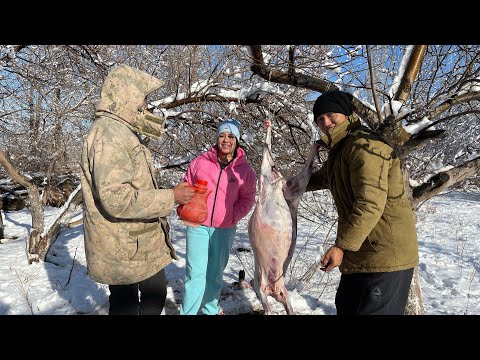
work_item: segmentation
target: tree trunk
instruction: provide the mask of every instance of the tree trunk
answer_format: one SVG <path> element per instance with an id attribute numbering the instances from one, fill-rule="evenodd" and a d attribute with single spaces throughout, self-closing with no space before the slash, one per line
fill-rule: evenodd
<path id="1" fill-rule="evenodd" d="M 418 271 L 418 267 L 415 267 L 411 285 L 410 288 L 407 303 L 405 310 L 405 315 L 424 315 L 424 308 L 422 296 L 421 294 L 420 279 Z"/>
<path id="2" fill-rule="evenodd" d="M 418 266 L 414 268 L 414 272 L 411 283 L 409 293 L 405 310 L 405 315 L 424 315 L 424 309 L 419 275 L 418 272 Z M 413 193 L 408 181 L 409 175 L 408 171 L 405 167 L 402 161 L 402 174 L 403 172 L 405 190 L 411 206 L 414 216 L 416 224 L 417 222 L 417 214 L 415 208 L 415 203 L 413 199 Z"/>
<path id="3" fill-rule="evenodd" d="M 31 264 L 33 262 L 37 262 L 42 258 L 39 258 L 39 253 L 41 253 L 45 247 L 45 243 L 42 240 L 42 234 L 44 230 L 44 209 L 42 205 L 40 195 L 37 186 L 33 183 L 31 183 L 26 187 L 29 195 L 30 205 L 30 210 L 32 218 L 32 230 L 30 234 L 29 240 L 27 244 L 27 254 L 28 264 Z M 16 180 L 14 176 L 11 174 L 14 180 Z"/>
<path id="4" fill-rule="evenodd" d="M 28 264 L 39 261 L 39 257 L 38 254 L 46 247 L 42 240 L 41 234 L 44 232 L 44 209 L 41 204 L 41 198 L 38 189 L 33 180 L 29 179 L 20 173 L 11 162 L 3 150 L 0 150 L 0 163 L 4 166 L 5 170 L 9 173 L 13 180 L 17 182 L 26 188 L 29 196 L 30 204 L 30 210 L 32 218 L 32 229 L 27 244 L 26 248 Z"/>
<path id="5" fill-rule="evenodd" d="M 54 170 L 55 165 L 58 154 L 59 153 L 55 153 L 53 157 L 53 158 L 49 164 L 45 178 L 45 184 L 42 196 L 42 204 L 44 208 L 47 205 L 49 198 L 51 190 L 51 177 Z"/>

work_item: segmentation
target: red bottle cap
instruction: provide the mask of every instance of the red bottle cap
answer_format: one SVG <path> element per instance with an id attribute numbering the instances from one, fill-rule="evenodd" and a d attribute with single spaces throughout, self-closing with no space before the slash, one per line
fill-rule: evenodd
<path id="1" fill-rule="evenodd" d="M 204 180 L 197 180 L 196 183 L 197 185 L 201 185 L 206 186 L 208 185 L 208 182 Z"/>

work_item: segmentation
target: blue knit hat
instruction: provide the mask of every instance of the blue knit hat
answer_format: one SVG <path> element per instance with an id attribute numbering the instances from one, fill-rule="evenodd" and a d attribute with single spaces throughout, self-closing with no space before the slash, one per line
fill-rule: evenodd
<path id="1" fill-rule="evenodd" d="M 232 118 L 231 119 L 227 119 L 221 123 L 219 125 L 217 129 L 216 135 L 217 139 L 219 135 L 224 132 L 230 132 L 236 137 L 237 141 L 238 144 L 240 140 L 240 123 L 236 120 Z"/>

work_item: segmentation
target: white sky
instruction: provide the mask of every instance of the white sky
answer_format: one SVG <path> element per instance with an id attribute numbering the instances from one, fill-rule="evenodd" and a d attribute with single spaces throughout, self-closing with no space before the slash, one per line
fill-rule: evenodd
<path id="1" fill-rule="evenodd" d="M 28 208 L 17 212 L 3 212 L 6 238 L 19 237 L 14 240 L 5 238 L 0 245 L 0 315 L 21 314 L 80 314 L 103 315 L 108 314 L 108 286 L 93 282 L 86 273 L 83 239 L 83 225 L 62 231 L 47 257 L 51 262 L 27 264 L 25 252 L 25 239 L 32 223 Z M 422 206 L 418 214 L 418 227 L 420 258 L 419 268 L 426 315 L 471 315 L 480 313 L 480 225 L 478 219 L 480 208 L 480 195 L 453 192 L 432 198 Z M 299 232 L 296 248 L 287 278 L 293 309 L 299 315 L 335 315 L 334 296 L 339 277 L 338 268 L 328 274 L 319 271 L 308 283 L 300 284 L 298 280 L 319 255 L 328 229 L 321 229 L 299 217 Z M 233 283 L 238 280 L 238 270 L 245 269 L 247 281 L 253 277 L 253 253 L 236 250 L 240 248 L 250 249 L 246 225 L 248 216 L 238 224 L 237 236 L 224 276 L 224 284 L 220 304 L 227 315 L 251 313 L 262 309 L 252 289 L 238 290 Z M 168 293 L 165 311 L 167 315 L 178 314 L 178 308 L 183 295 L 183 283 L 185 267 L 185 239 L 184 228 L 173 211 L 170 220 L 172 227 L 172 239 L 180 260 L 167 265 Z M 283 306 L 269 297 L 274 314 L 285 315 Z M 46 207 L 46 225 L 52 221 L 59 209 Z M 308 198 L 312 193 L 307 193 L 303 198 Z M 82 214 L 78 214 L 73 220 L 78 219 Z"/>

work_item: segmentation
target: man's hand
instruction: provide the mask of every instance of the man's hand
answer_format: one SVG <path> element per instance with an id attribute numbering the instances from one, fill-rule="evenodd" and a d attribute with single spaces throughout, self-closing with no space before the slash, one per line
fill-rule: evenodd
<path id="1" fill-rule="evenodd" d="M 175 203 L 180 204 L 185 204 L 191 200 L 195 193 L 193 187 L 191 186 L 186 182 L 181 182 L 172 189 L 174 193 L 174 199 Z"/>
<path id="2" fill-rule="evenodd" d="M 321 266 L 321 270 L 326 271 L 330 271 L 337 267 L 342 263 L 344 251 L 340 248 L 336 246 L 333 246 L 328 249 L 323 258 L 321 262 L 322 268 Z"/>

